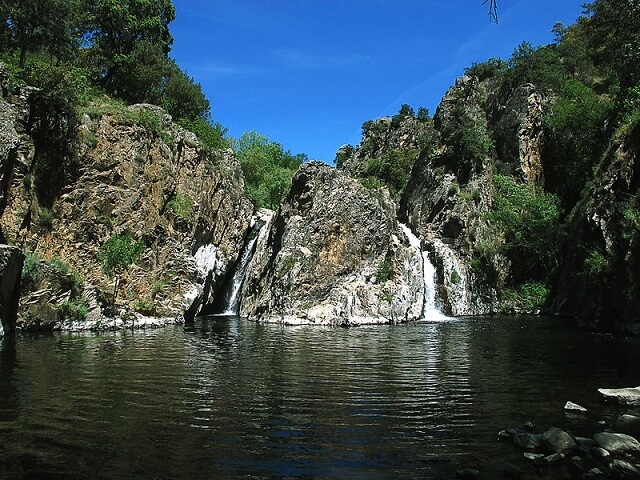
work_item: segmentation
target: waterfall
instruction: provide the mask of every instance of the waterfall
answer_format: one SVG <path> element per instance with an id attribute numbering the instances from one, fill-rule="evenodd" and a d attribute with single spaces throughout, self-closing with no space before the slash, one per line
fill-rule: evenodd
<path id="1" fill-rule="evenodd" d="M 221 315 L 232 316 L 237 315 L 239 310 L 239 299 L 240 293 L 247 269 L 254 252 L 254 247 L 257 241 L 259 234 L 252 232 L 252 237 L 246 245 L 236 266 L 233 277 L 226 290 L 224 296 L 224 308 Z"/>
<path id="2" fill-rule="evenodd" d="M 411 246 L 421 254 L 424 285 L 424 300 L 422 314 L 422 319 L 433 320 L 443 320 L 448 318 L 437 309 L 436 300 L 436 271 L 434 266 L 429 259 L 429 252 L 421 250 L 421 242 L 413 233 L 407 225 L 399 224 L 408 239 Z"/>

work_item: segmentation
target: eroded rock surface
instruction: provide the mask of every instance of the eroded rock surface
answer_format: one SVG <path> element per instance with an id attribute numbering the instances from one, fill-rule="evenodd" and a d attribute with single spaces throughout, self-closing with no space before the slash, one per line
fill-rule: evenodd
<path id="1" fill-rule="evenodd" d="M 241 314 L 257 320 L 291 323 L 347 324 L 401 322 L 420 318 L 424 299 L 424 285 L 420 252 L 412 246 L 395 219 L 395 204 L 385 189 L 368 190 L 358 181 L 320 162 L 311 162 L 303 165 L 294 176 L 290 192 L 260 239 L 244 283 Z"/>

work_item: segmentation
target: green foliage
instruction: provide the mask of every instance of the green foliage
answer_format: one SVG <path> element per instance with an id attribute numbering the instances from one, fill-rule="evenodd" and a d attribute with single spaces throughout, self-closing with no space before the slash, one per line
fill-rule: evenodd
<path id="1" fill-rule="evenodd" d="M 510 176 L 494 175 L 495 190 L 492 208 L 487 215 L 497 231 L 495 236 L 504 238 L 504 243 L 500 249 L 512 262 L 513 278 L 517 284 L 530 279 L 544 279 L 556 268 L 559 244 L 562 236 L 559 201 L 555 195 L 544 192 L 539 192 L 529 186 L 516 183 Z"/>
<path id="2" fill-rule="evenodd" d="M 445 123 L 441 133 L 443 140 L 447 146 L 447 156 L 457 167 L 458 183 L 465 184 L 468 180 L 472 172 L 479 172 L 492 147 L 492 142 L 487 133 L 485 122 L 483 118 L 475 118 L 468 112 L 463 103 L 459 102 L 454 107 L 449 121 Z"/>
<path id="3" fill-rule="evenodd" d="M 38 253 L 26 251 L 25 254 L 25 259 L 23 263 L 21 274 L 21 282 L 26 283 L 33 281 L 38 263 L 39 263 L 40 259 Z"/>
<path id="4" fill-rule="evenodd" d="M 64 261 L 56 256 L 52 256 L 48 261 L 49 264 L 58 272 L 62 274 L 66 274 L 69 273 L 70 269 L 69 265 Z"/>
<path id="5" fill-rule="evenodd" d="M 168 59 L 165 67 L 165 71 L 161 88 L 160 100 L 151 99 L 165 108 L 166 111 L 176 119 L 188 119 L 192 121 L 200 120 L 206 122 L 208 126 L 216 130 L 221 127 L 211 122 L 209 118 L 210 112 L 210 103 L 203 92 L 200 84 L 195 82 L 194 79 L 181 70 L 178 66 L 172 59 Z"/>
<path id="6" fill-rule="evenodd" d="M 586 5 L 586 10 L 590 18 L 588 24 L 589 44 L 593 51 L 596 62 L 613 70 L 619 78 L 623 91 L 636 85 L 640 82 L 640 4 L 635 0 L 598 0 Z"/>
<path id="7" fill-rule="evenodd" d="M 418 108 L 418 112 L 416 118 L 420 123 L 425 123 L 429 121 L 431 119 L 429 111 L 426 107 L 421 106 Z"/>
<path id="8" fill-rule="evenodd" d="M 559 91 L 558 98 L 549 114 L 545 117 L 545 126 L 548 133 L 544 151 L 546 158 L 553 159 L 545 165 L 548 188 L 561 196 L 565 205 L 571 206 L 575 204 L 584 186 L 591 178 L 593 169 L 599 160 L 605 147 L 605 121 L 609 112 L 607 103 L 590 88 L 572 78 L 567 78 Z"/>
<path id="9" fill-rule="evenodd" d="M 450 280 L 452 284 L 456 285 L 460 283 L 461 282 L 461 278 L 459 272 L 455 269 L 453 269 L 451 273 L 451 275 Z"/>
<path id="10" fill-rule="evenodd" d="M 229 148 L 232 142 L 224 136 L 227 134 L 227 129 L 223 127 L 220 123 L 212 121 L 210 118 L 197 117 L 194 119 L 184 118 L 178 122 L 184 128 L 196 134 L 196 135 L 205 148 L 210 153 L 219 149 Z"/>
<path id="11" fill-rule="evenodd" d="M 376 273 L 376 277 L 379 283 L 384 283 L 388 281 L 392 277 L 393 273 L 393 266 L 389 261 L 385 259 L 380 264 Z"/>
<path id="12" fill-rule="evenodd" d="M 539 89 L 544 91 L 549 90 L 557 91 L 564 82 L 567 75 L 563 60 L 559 55 L 557 49 L 553 46 L 545 46 L 535 49 L 529 42 L 522 42 L 516 49 L 508 62 L 508 69 L 504 75 L 506 79 L 507 85 L 513 88 L 526 83 L 532 83 Z"/>
<path id="13" fill-rule="evenodd" d="M 545 284 L 538 282 L 527 282 L 518 286 L 517 288 L 507 289 L 501 292 L 502 309 L 505 313 L 520 312 L 536 312 L 543 306 L 549 294 L 549 288 Z"/>
<path id="14" fill-rule="evenodd" d="M 607 270 L 609 264 L 608 260 L 602 252 L 598 248 L 593 248 L 585 259 L 583 269 L 584 272 L 590 274 L 598 274 L 603 272 Z"/>
<path id="15" fill-rule="evenodd" d="M 372 191 L 381 188 L 385 187 L 386 185 L 382 180 L 378 178 L 373 176 L 363 177 L 358 179 L 363 186 L 367 189 Z"/>
<path id="16" fill-rule="evenodd" d="M 636 191 L 636 195 L 630 196 L 623 207 L 623 210 L 621 226 L 622 236 L 625 240 L 630 241 L 640 235 L 640 193 Z"/>
<path id="17" fill-rule="evenodd" d="M 25 78 L 28 83 L 41 89 L 36 98 L 32 108 L 31 131 L 35 146 L 35 161 L 33 169 L 35 189 L 41 204 L 50 207 L 61 189 L 75 173 L 77 166 L 73 157 L 73 146 L 76 140 L 78 117 L 78 107 L 87 87 L 85 74 L 83 70 L 69 67 L 57 66 L 38 61 L 28 64 L 25 70 Z"/>
<path id="18" fill-rule="evenodd" d="M 109 275 L 114 275 L 116 280 L 114 285 L 113 302 L 115 303 L 117 295 L 120 277 L 127 268 L 138 259 L 144 248 L 142 240 L 136 241 L 129 235 L 125 234 L 112 234 L 110 238 L 99 247 L 98 256 L 105 272 Z"/>
<path id="19" fill-rule="evenodd" d="M 57 305 L 56 308 L 59 318 L 66 319 L 73 321 L 85 321 L 88 314 L 89 306 L 89 300 L 85 297 L 79 297 L 65 301 Z"/>
<path id="20" fill-rule="evenodd" d="M 144 315 L 153 315 L 155 312 L 155 305 L 152 299 L 144 298 L 140 297 L 133 302 L 132 307 L 135 311 Z"/>
<path id="21" fill-rule="evenodd" d="M 109 274 L 121 272 L 127 268 L 137 260 L 143 249 L 144 245 L 141 240 L 135 241 L 130 235 L 124 234 L 113 234 L 107 241 L 100 246 L 98 256 L 102 264 L 105 273 Z"/>
<path id="22" fill-rule="evenodd" d="M 175 215 L 179 217 L 184 219 L 188 219 L 192 215 L 193 211 L 194 201 L 191 197 L 184 193 L 178 190 L 174 198 L 170 200 L 167 204 L 167 208 Z"/>
<path id="23" fill-rule="evenodd" d="M 43 51 L 58 58 L 67 58 L 79 45 L 78 25 L 82 22 L 81 5 L 80 0 L 5 0 L 0 11 L 2 15 L 2 30 L 0 37 L 3 49 L 15 49 L 18 53 L 20 66 L 24 68 L 28 53 Z"/>
<path id="24" fill-rule="evenodd" d="M 490 58 L 489 60 L 479 63 L 473 62 L 471 67 L 465 68 L 464 73 L 469 76 L 476 77 L 480 82 L 490 78 L 498 77 L 506 71 L 507 67 L 507 62 L 499 58 Z"/>
<path id="25" fill-rule="evenodd" d="M 336 168 L 340 169 L 344 167 L 344 163 L 355 153 L 355 148 L 351 145 L 346 145 L 341 147 L 337 153 L 334 161 Z"/>
<path id="26" fill-rule="evenodd" d="M 257 207 L 277 208 L 288 190 L 293 175 L 300 165 L 307 160 L 307 156 L 303 154 L 292 155 L 290 151 L 284 151 L 279 143 L 269 141 L 267 137 L 252 131 L 247 131 L 238 139 L 233 142 L 234 149 L 241 164 L 245 180 L 245 186 L 247 195 Z"/>
<path id="27" fill-rule="evenodd" d="M 384 152 L 378 157 L 370 158 L 364 173 L 368 177 L 373 177 L 379 179 L 383 184 L 387 186 L 392 194 L 397 195 L 404 189 L 413 165 L 418 154 L 418 150 L 397 149 Z"/>
<path id="28" fill-rule="evenodd" d="M 159 70 L 159 58 L 167 55 L 173 40 L 167 25 L 175 18 L 175 8 L 170 0 L 129 0 L 125 2 L 117 0 L 89 0 L 87 10 L 91 18 L 91 27 L 89 31 L 90 53 L 86 58 L 99 74 L 98 80 L 108 91 L 116 93 L 127 100 L 137 97 L 135 80 L 142 78 L 148 85 Z M 146 74 L 137 74 L 135 67 L 135 60 L 143 60 L 142 70 L 146 70 Z M 144 59 L 145 52 L 152 58 Z"/>
<path id="29" fill-rule="evenodd" d="M 41 228 L 48 231 L 52 228 L 54 218 L 55 218 L 53 213 L 50 209 L 46 208 L 41 208 L 38 214 L 37 224 Z"/>

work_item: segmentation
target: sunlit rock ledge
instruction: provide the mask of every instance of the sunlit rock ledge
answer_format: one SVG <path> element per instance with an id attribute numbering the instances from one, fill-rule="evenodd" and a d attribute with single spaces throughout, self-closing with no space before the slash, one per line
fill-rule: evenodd
<path id="1" fill-rule="evenodd" d="M 89 332 L 112 331 L 157 329 L 169 326 L 183 324 L 184 320 L 182 316 L 170 317 L 149 317 L 136 313 L 127 317 L 104 317 L 96 319 L 80 321 L 70 321 L 58 322 L 48 325 L 36 325 L 26 324 L 21 326 L 21 330 L 28 331 L 39 331 L 44 330 L 62 332 Z"/>

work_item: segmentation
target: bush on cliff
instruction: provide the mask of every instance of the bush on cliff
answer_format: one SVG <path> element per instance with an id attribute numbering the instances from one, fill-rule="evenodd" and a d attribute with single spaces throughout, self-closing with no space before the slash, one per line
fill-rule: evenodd
<path id="1" fill-rule="evenodd" d="M 497 232 L 496 238 L 503 238 L 503 243 L 498 249 L 511 260 L 513 281 L 516 286 L 528 280 L 547 281 L 558 265 L 559 246 L 563 236 L 560 218 L 561 211 L 558 198 L 553 194 L 537 190 L 531 186 L 517 183 L 513 178 L 497 174 L 493 177 L 495 190 L 492 207 L 488 214 L 488 218 L 493 224 Z"/>
<path id="2" fill-rule="evenodd" d="M 273 209 L 279 206 L 289 187 L 293 175 L 298 168 L 308 157 L 304 154 L 293 155 L 290 151 L 285 151 L 279 143 L 270 141 L 267 137 L 254 131 L 248 131 L 243 133 L 241 137 L 233 142 L 233 147 L 241 164 L 245 180 L 245 186 L 247 195 L 257 208 L 265 207 Z"/>
<path id="3" fill-rule="evenodd" d="M 124 272 L 131 264 L 135 262 L 142 252 L 144 245 L 141 240 L 135 241 L 130 235 L 124 234 L 113 234 L 109 239 L 100 246 L 98 256 L 106 273 L 115 277 L 113 296 L 113 303 L 116 304 L 118 289 L 121 277 Z"/>

